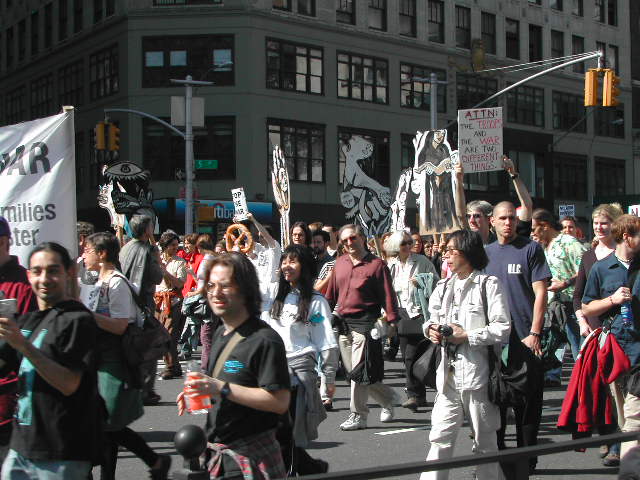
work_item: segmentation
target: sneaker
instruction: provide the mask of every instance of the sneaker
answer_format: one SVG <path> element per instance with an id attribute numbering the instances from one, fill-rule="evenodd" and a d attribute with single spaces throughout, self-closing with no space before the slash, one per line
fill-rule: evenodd
<path id="1" fill-rule="evenodd" d="M 418 409 L 418 401 L 416 397 L 409 397 L 401 406 L 410 410 L 415 413 Z"/>
<path id="2" fill-rule="evenodd" d="M 620 457 L 618 454 L 612 453 L 608 453 L 604 458 L 602 462 L 603 466 L 610 467 L 616 467 L 620 465 Z"/>
<path id="3" fill-rule="evenodd" d="M 384 423 L 390 422 L 393 421 L 394 417 L 394 409 L 392 405 L 390 408 L 382 408 L 380 415 L 380 421 Z"/>
<path id="4" fill-rule="evenodd" d="M 160 466 L 158 468 L 154 468 L 149 470 L 151 480 L 167 480 L 169 471 L 171 466 L 171 455 L 159 455 L 160 462 Z"/>
<path id="5" fill-rule="evenodd" d="M 359 414 L 352 412 L 347 419 L 347 420 L 340 425 L 340 429 L 344 431 L 349 431 L 363 429 L 367 429 L 366 420 Z"/>

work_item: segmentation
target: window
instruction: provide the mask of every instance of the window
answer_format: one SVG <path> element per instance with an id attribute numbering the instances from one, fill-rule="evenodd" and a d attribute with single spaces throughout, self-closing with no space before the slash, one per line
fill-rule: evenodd
<path id="1" fill-rule="evenodd" d="M 5 96 L 5 109 L 6 115 L 5 119 L 7 124 L 15 124 L 27 120 L 26 111 L 26 89 L 24 85 L 8 92 Z"/>
<path id="2" fill-rule="evenodd" d="M 338 127 L 339 173 L 338 181 L 342 182 L 344 175 L 346 160 L 344 152 L 349 144 L 353 137 L 360 137 L 373 146 L 371 156 L 360 160 L 360 164 L 365 174 L 379 183 L 384 186 L 388 186 L 390 181 L 389 144 L 389 134 L 385 132 Z"/>
<path id="3" fill-rule="evenodd" d="M 77 33 L 81 31 L 83 27 L 83 8 L 84 0 L 74 0 L 73 11 L 73 33 Z"/>
<path id="4" fill-rule="evenodd" d="M 580 200 L 587 201 L 587 156 L 564 153 L 554 153 L 553 158 L 553 192 L 556 199 Z"/>
<path id="5" fill-rule="evenodd" d="M 342 52 L 338 52 L 337 56 L 338 68 L 338 97 L 377 103 L 388 104 L 388 61 L 372 57 L 368 57 Z"/>
<path id="6" fill-rule="evenodd" d="M 544 89 L 527 86 L 520 86 L 513 90 L 507 92 L 507 121 L 540 127 L 544 127 Z"/>
<path id="7" fill-rule="evenodd" d="M 412 37 L 416 37 L 416 0 L 400 0 L 399 9 L 399 31 L 400 35 Z"/>
<path id="8" fill-rule="evenodd" d="M 508 157 L 513 160 L 520 177 L 530 193 L 532 197 L 544 197 L 544 155 L 532 152 L 516 151 L 509 151 Z M 513 188 L 511 184 L 510 188 Z"/>
<path id="9" fill-rule="evenodd" d="M 549 5 L 551 9 L 553 9 L 561 11 L 563 10 L 563 0 L 549 0 Z"/>
<path id="10" fill-rule="evenodd" d="M 316 16 L 316 11 L 315 0 L 298 0 L 297 5 L 297 13 L 302 15 L 311 16 Z"/>
<path id="11" fill-rule="evenodd" d="M 15 46 L 14 41 L 14 31 L 13 27 L 9 27 L 6 32 L 6 61 L 7 69 L 11 68 L 14 60 L 14 50 Z"/>
<path id="12" fill-rule="evenodd" d="M 60 105 L 70 105 L 79 106 L 84 103 L 84 63 L 82 59 L 73 63 L 64 66 L 58 70 L 58 96 Z"/>
<path id="13" fill-rule="evenodd" d="M 607 0 L 607 4 L 608 8 L 607 10 L 608 24 L 613 26 L 617 26 L 618 22 L 617 15 L 617 0 Z"/>
<path id="14" fill-rule="evenodd" d="M 414 136 L 406 134 L 401 134 L 401 169 L 412 168 L 415 162 L 414 155 L 415 157 L 415 148 L 413 142 Z"/>
<path id="15" fill-rule="evenodd" d="M 401 63 L 400 68 L 401 76 L 400 80 L 401 84 L 401 106 L 409 108 L 421 109 L 430 111 L 431 96 L 430 93 L 430 76 L 431 72 L 436 73 L 438 80 L 446 81 L 446 71 L 408 64 Z M 437 107 L 439 113 L 446 113 L 446 85 L 439 84 L 437 88 Z"/>
<path id="16" fill-rule="evenodd" d="M 52 3 L 50 3 L 45 6 L 44 11 L 44 48 L 47 49 L 52 46 L 53 38 L 53 22 Z"/>
<path id="17" fill-rule="evenodd" d="M 455 6 L 456 18 L 456 46 L 462 48 L 470 49 L 471 43 L 470 13 L 470 9 L 465 7 Z"/>
<path id="18" fill-rule="evenodd" d="M 195 175 L 197 180 L 235 179 L 235 118 L 230 116 L 224 117 L 205 117 L 205 128 L 194 129 L 194 160 L 217 160 L 217 169 L 195 169 Z M 178 135 L 152 120 L 143 119 L 143 167 L 153 172 L 154 180 L 175 180 L 177 171 L 184 172 L 185 166 L 185 157 L 184 140 Z M 169 121 L 168 117 L 162 120 Z"/>
<path id="19" fill-rule="evenodd" d="M 292 7 L 291 4 L 291 0 L 273 0 L 273 4 L 272 4 L 274 9 L 289 11 L 291 11 Z"/>
<path id="20" fill-rule="evenodd" d="M 572 0 L 572 14 L 579 16 L 583 16 L 584 15 L 584 11 L 583 0 Z"/>
<path id="21" fill-rule="evenodd" d="M 584 106 L 584 100 L 582 96 L 555 91 L 552 91 L 552 98 L 553 122 L 553 130 L 559 130 L 586 133 L 587 129 L 586 122 L 586 110 Z"/>
<path id="22" fill-rule="evenodd" d="M 26 20 L 21 20 L 18 25 L 18 52 L 17 57 L 19 63 L 25 59 L 26 51 Z"/>
<path id="23" fill-rule="evenodd" d="M 325 146 L 325 126 L 321 125 L 277 119 L 267 119 L 268 137 L 267 165 L 271 165 L 274 145 L 279 145 L 283 151 L 286 160 L 289 177 L 295 181 L 320 183 L 324 182 Z"/>
<path id="24" fill-rule="evenodd" d="M 90 75 L 89 82 L 90 99 L 91 101 L 118 93 L 119 89 L 119 84 L 118 45 L 113 45 L 91 55 L 89 61 L 89 71 Z"/>
<path id="25" fill-rule="evenodd" d="M 31 82 L 31 87 L 30 91 L 31 95 L 31 119 L 38 118 L 47 116 L 55 112 L 53 105 L 53 74 L 47 74 Z"/>
<path id="26" fill-rule="evenodd" d="M 594 20 L 603 23 L 605 23 L 605 15 L 606 11 L 605 9 L 606 5 L 605 4 L 606 0 L 594 0 Z"/>
<path id="27" fill-rule="evenodd" d="M 386 0 L 369 0 L 368 19 L 368 24 L 369 28 L 375 30 L 386 31 L 387 27 L 386 14 L 387 16 L 387 4 Z"/>
<path id="28" fill-rule="evenodd" d="M 528 0 L 529 2 L 529 4 L 536 5 L 541 5 L 541 0 Z"/>
<path id="29" fill-rule="evenodd" d="M 625 185 L 626 181 L 626 173 L 625 169 L 626 163 L 624 159 L 616 159 L 599 157 L 595 157 L 595 196 L 608 196 L 615 197 L 625 195 L 626 191 Z"/>
<path id="30" fill-rule="evenodd" d="M 115 14 L 115 0 L 106 0 L 106 6 L 105 10 L 106 18 Z"/>
<path id="31" fill-rule="evenodd" d="M 68 5 L 67 0 L 59 0 L 58 7 L 58 40 L 60 41 L 64 40 L 67 36 L 68 18 Z"/>
<path id="32" fill-rule="evenodd" d="M 514 59 L 520 59 L 519 26 L 519 21 L 513 19 L 507 18 L 505 19 L 506 53 L 506 57 Z"/>
<path id="33" fill-rule="evenodd" d="M 103 16 L 103 0 L 95 0 L 93 1 L 94 9 L 94 23 L 97 23 L 102 20 Z"/>
<path id="34" fill-rule="evenodd" d="M 584 38 L 576 35 L 572 35 L 572 54 L 574 55 L 584 53 Z M 585 73 L 585 68 L 584 63 L 581 62 L 573 65 L 573 71 L 577 73 Z"/>
<path id="35" fill-rule="evenodd" d="M 607 51 L 606 44 L 603 42 L 596 42 L 596 49 L 597 51 L 602 52 L 602 64 L 606 66 L 608 65 L 607 60 Z"/>
<path id="36" fill-rule="evenodd" d="M 466 109 L 471 108 L 485 99 L 498 91 L 498 84 L 497 79 L 481 77 L 475 74 L 456 73 L 456 80 L 457 109 Z M 495 99 L 482 107 L 487 107 L 496 106 L 497 103 Z"/>
<path id="37" fill-rule="evenodd" d="M 551 54 L 552 58 L 563 57 L 564 55 L 564 33 L 560 31 L 551 30 Z"/>
<path id="38" fill-rule="evenodd" d="M 444 14 L 444 2 L 441 0 L 429 0 L 428 5 L 429 10 L 428 15 L 428 40 L 437 43 L 444 43 L 445 36 L 444 27 L 445 29 Z"/>
<path id="39" fill-rule="evenodd" d="M 170 78 L 184 78 L 189 74 L 195 79 L 201 79 L 214 82 L 214 86 L 226 86 L 234 84 L 234 37 L 230 35 L 221 36 L 209 35 L 199 35 L 197 36 L 179 36 L 143 37 L 142 41 L 143 51 L 143 73 L 142 84 L 143 88 L 150 88 L 179 86 L 170 82 Z"/>
<path id="40" fill-rule="evenodd" d="M 606 57 L 607 62 L 606 65 L 615 71 L 618 76 L 619 72 L 619 50 L 617 46 L 609 44 L 608 47 L 608 51 Z"/>
<path id="41" fill-rule="evenodd" d="M 483 44 L 486 53 L 492 54 L 496 54 L 496 16 L 493 14 L 485 12 L 482 12 L 481 17 L 481 32 Z"/>
<path id="42" fill-rule="evenodd" d="M 31 35 L 31 55 L 33 56 L 37 55 L 39 48 L 39 11 L 34 11 L 31 15 L 31 27 L 30 31 Z"/>
<path id="43" fill-rule="evenodd" d="M 620 104 L 615 107 L 603 108 L 595 108 L 595 131 L 596 135 L 615 138 L 624 138 L 624 104 Z"/>
<path id="44" fill-rule="evenodd" d="M 337 0 L 336 18 L 336 22 L 341 23 L 355 25 L 355 9 L 354 0 Z"/>
<path id="45" fill-rule="evenodd" d="M 267 71 L 266 84 L 268 88 L 318 94 L 323 94 L 323 50 L 318 47 L 296 44 L 274 39 L 267 39 L 266 47 L 267 61 Z"/>
<path id="46" fill-rule="evenodd" d="M 542 60 L 542 29 L 540 26 L 529 24 L 529 61 L 537 61 Z"/>

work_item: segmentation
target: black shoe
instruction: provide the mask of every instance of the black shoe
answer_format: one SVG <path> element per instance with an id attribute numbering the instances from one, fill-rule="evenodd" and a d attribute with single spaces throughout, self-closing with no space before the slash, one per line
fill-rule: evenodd
<path id="1" fill-rule="evenodd" d="M 602 462 L 603 466 L 610 467 L 618 467 L 620 464 L 620 457 L 618 454 L 612 453 L 608 453 L 604 458 Z"/>
<path id="2" fill-rule="evenodd" d="M 333 407 L 332 400 L 324 400 L 323 403 L 323 405 L 325 409 L 325 411 L 329 411 L 333 410 Z"/>
<path id="3" fill-rule="evenodd" d="M 143 404 L 146 406 L 153 406 L 158 405 L 161 399 L 161 396 L 154 392 L 152 392 L 145 396 L 143 400 Z"/>
<path id="4" fill-rule="evenodd" d="M 171 455 L 159 455 L 160 462 L 160 466 L 158 468 L 154 468 L 149 470 L 151 480 L 167 480 L 169 471 L 171 466 Z"/>
<path id="5" fill-rule="evenodd" d="M 418 409 L 418 401 L 416 397 L 409 397 L 401 406 L 410 410 L 415 413 Z"/>

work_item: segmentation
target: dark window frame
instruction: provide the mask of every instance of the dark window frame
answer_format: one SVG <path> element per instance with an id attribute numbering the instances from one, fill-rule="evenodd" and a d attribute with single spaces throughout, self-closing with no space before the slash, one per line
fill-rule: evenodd
<path id="1" fill-rule="evenodd" d="M 471 108 L 478 103 L 498 91 L 498 81 L 494 78 L 482 77 L 477 75 L 458 72 L 456 75 L 456 104 L 458 110 Z M 492 101 L 483 107 L 497 106 L 497 98 Z M 466 102 L 462 103 L 463 99 Z"/>
<path id="2" fill-rule="evenodd" d="M 552 93 L 552 126 L 554 130 L 572 131 L 578 133 L 587 133 L 587 111 L 584 105 L 584 100 L 582 96 L 554 90 Z"/>
<path id="3" fill-rule="evenodd" d="M 497 50 L 497 41 L 496 18 L 495 14 L 488 12 L 481 12 L 481 36 L 486 54 L 496 54 Z"/>
<path id="4" fill-rule="evenodd" d="M 273 0 L 272 3 L 272 8 L 276 10 L 288 11 L 292 11 L 292 0 Z"/>
<path id="5" fill-rule="evenodd" d="M 445 42 L 445 8 L 444 1 L 440 0 L 428 0 L 428 40 L 435 43 L 444 44 Z"/>
<path id="6" fill-rule="evenodd" d="M 326 182 L 326 125 L 269 117 L 266 122 L 267 132 L 267 165 L 271 166 L 273 148 L 277 143 L 283 151 L 290 180 L 297 183 L 322 184 Z M 316 161 L 320 161 L 321 171 L 321 178 L 314 180 L 313 169 Z M 321 156 L 314 156 L 314 139 L 318 140 L 317 145 L 321 145 Z M 272 135 L 278 135 L 280 140 L 276 143 L 271 141 Z M 294 140 L 288 142 L 284 137 Z M 306 149 L 307 155 L 301 155 Z"/>
<path id="7" fill-rule="evenodd" d="M 584 1 L 582 0 L 572 0 L 572 14 L 580 17 L 584 16 Z"/>
<path id="8" fill-rule="evenodd" d="M 50 48 L 53 44 L 53 15 L 52 2 L 51 2 L 44 6 L 44 24 L 43 31 L 44 45 L 44 49 Z"/>
<path id="9" fill-rule="evenodd" d="M 563 0 L 549 0 L 549 5 L 551 9 L 559 11 L 563 11 Z"/>
<path id="10" fill-rule="evenodd" d="M 316 17 L 316 0 L 297 0 L 297 7 L 296 14 L 312 17 Z"/>
<path id="11" fill-rule="evenodd" d="M 57 86 L 58 94 L 58 103 L 61 105 L 70 105 L 79 106 L 84 103 L 84 86 L 85 82 L 84 67 L 84 60 L 81 59 L 65 65 L 58 69 L 58 82 Z"/>
<path id="12" fill-rule="evenodd" d="M 513 59 L 520 59 L 521 54 L 520 51 L 520 24 L 519 20 L 509 18 L 505 18 L 505 57 Z M 509 29 L 509 25 L 515 26 L 515 33 Z"/>
<path id="13" fill-rule="evenodd" d="M 118 44 L 113 44 L 92 54 L 89 56 L 89 95 L 90 101 L 101 99 L 119 93 L 119 51 Z"/>
<path id="14" fill-rule="evenodd" d="M 595 135 L 597 136 L 621 139 L 625 139 L 624 116 L 624 105 L 622 103 L 614 107 L 600 108 L 595 108 Z"/>
<path id="15" fill-rule="evenodd" d="M 387 31 L 387 0 L 369 0 L 368 9 L 368 28 L 372 30 L 381 31 Z M 372 18 L 376 18 L 377 21 L 376 26 L 372 26 Z"/>
<path id="16" fill-rule="evenodd" d="M 27 120 L 27 107 L 26 86 L 22 85 L 9 91 L 4 95 L 5 105 L 5 120 L 6 124 L 15 124 Z"/>
<path id="17" fill-rule="evenodd" d="M 619 197 L 626 194 L 626 161 L 623 159 L 607 158 L 598 156 L 594 158 L 595 188 L 595 196 L 600 196 Z"/>
<path id="18" fill-rule="evenodd" d="M 567 153 L 555 152 L 553 158 L 553 191 L 555 199 L 572 200 L 584 201 L 588 200 L 588 157 L 584 155 L 580 155 Z"/>
<path id="19" fill-rule="evenodd" d="M 52 73 L 48 73 L 37 78 L 31 81 L 30 88 L 30 115 L 32 119 L 45 117 L 55 113 L 54 100 L 54 88 L 53 75 Z"/>
<path id="20" fill-rule="evenodd" d="M 403 36 L 412 37 L 416 37 L 417 33 L 417 17 L 416 0 L 399 0 L 399 34 Z"/>
<path id="21" fill-rule="evenodd" d="M 79 33 L 83 29 L 84 11 L 83 4 L 84 6 L 84 0 L 74 0 L 73 7 L 73 34 Z"/>
<path id="22" fill-rule="evenodd" d="M 542 60 L 543 56 L 543 30 L 541 26 L 533 24 L 529 24 L 529 61 L 533 62 Z"/>
<path id="23" fill-rule="evenodd" d="M 336 22 L 339 23 L 352 25 L 356 25 L 356 13 L 355 4 L 354 0 L 337 0 L 336 13 Z"/>
<path id="24" fill-rule="evenodd" d="M 31 37 L 30 41 L 31 45 L 31 55 L 32 57 L 37 55 L 39 51 L 40 27 L 39 15 L 39 11 L 37 10 L 31 13 L 30 29 Z"/>
<path id="25" fill-rule="evenodd" d="M 551 32 L 551 58 L 564 57 L 564 32 L 552 29 Z"/>
<path id="26" fill-rule="evenodd" d="M 607 21 L 608 25 L 614 26 L 618 26 L 618 7 L 617 0 L 607 0 Z"/>
<path id="27" fill-rule="evenodd" d="M 423 81 L 411 80 L 417 77 L 424 78 L 429 78 L 431 72 L 435 72 L 438 76 L 438 80 L 447 81 L 447 71 L 442 69 L 438 69 L 404 62 L 400 62 L 400 104 L 402 108 L 416 109 L 430 111 L 431 106 L 430 87 L 428 80 Z M 437 101 L 438 113 L 446 113 L 447 109 L 447 85 L 439 84 L 437 90 Z M 416 106 L 415 99 L 420 97 L 421 101 Z M 415 100 L 411 103 L 407 103 L 407 101 Z"/>
<path id="28" fill-rule="evenodd" d="M 572 54 L 574 55 L 584 53 L 585 47 L 585 41 L 584 37 L 579 36 L 575 35 L 572 35 Z M 585 66 L 583 62 L 578 63 L 573 65 L 572 72 L 579 73 L 585 73 Z"/>
<path id="29" fill-rule="evenodd" d="M 544 105 L 544 88 L 523 85 L 507 92 L 507 121 L 527 125 L 538 127 L 544 127 L 545 110 Z"/>
<path id="30" fill-rule="evenodd" d="M 68 35 L 68 23 L 69 18 L 68 11 L 68 7 L 69 5 L 67 0 L 58 0 L 58 41 L 62 41 L 66 39 Z"/>
<path id="31" fill-rule="evenodd" d="M 266 83 L 266 88 L 322 96 L 324 95 L 324 48 L 313 45 L 305 44 L 274 38 L 268 37 L 265 39 Z M 320 59 L 321 75 L 312 75 L 312 62 Z M 301 57 L 306 59 L 305 65 L 306 73 L 304 71 L 298 72 L 298 61 Z M 295 56 L 293 62 L 291 59 L 285 60 L 285 50 L 292 50 Z M 312 91 L 313 83 L 313 79 L 319 79 L 320 91 Z M 297 88 L 299 77 L 304 77 L 305 88 L 302 90 Z M 279 68 L 272 68 L 270 65 L 270 58 L 278 59 Z M 283 68 L 286 63 L 294 66 L 295 70 L 292 70 Z M 319 51 L 321 56 L 313 55 L 312 51 Z M 303 54 L 299 54 L 303 49 L 307 52 Z M 278 54 L 270 56 L 270 51 Z M 276 45 L 278 46 L 277 50 L 271 47 Z M 291 82 L 291 88 L 288 87 L 289 82 Z"/>
<path id="32" fill-rule="evenodd" d="M 337 67 L 337 90 L 339 99 L 347 99 L 385 105 L 389 105 L 389 64 L 387 59 L 338 50 L 336 53 Z M 364 70 L 366 61 L 372 63 L 368 67 L 373 70 L 373 83 L 366 83 Z M 340 78 L 340 64 L 344 64 L 348 65 L 349 78 Z M 378 71 L 384 70 L 385 74 L 385 80 L 384 85 L 378 85 Z M 363 72 L 360 72 L 361 81 L 354 80 L 354 74 L 359 64 Z M 378 94 L 378 88 L 384 88 L 385 94 L 384 101 L 377 101 L 380 97 Z M 365 100 L 365 88 L 370 86 L 372 95 L 370 100 Z M 346 96 L 340 93 L 343 82 L 347 82 L 348 92 Z M 361 92 L 360 98 L 354 96 L 354 84 L 358 84 Z M 341 56 L 347 56 L 347 62 L 341 61 Z M 359 59 L 359 62 L 354 62 L 354 59 Z M 380 67 L 384 64 L 384 68 Z"/>
<path id="33" fill-rule="evenodd" d="M 471 49 L 471 9 L 467 7 L 456 5 L 455 10 L 456 21 L 455 25 L 456 33 L 456 39 L 455 44 L 456 48 Z"/>

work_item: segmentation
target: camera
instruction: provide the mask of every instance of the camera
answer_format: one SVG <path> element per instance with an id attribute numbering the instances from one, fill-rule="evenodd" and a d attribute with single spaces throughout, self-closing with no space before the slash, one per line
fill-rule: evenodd
<path id="1" fill-rule="evenodd" d="M 446 338 L 450 337 L 453 333 L 453 329 L 451 326 L 447 325 L 438 325 L 437 331 L 444 337 Z"/>

